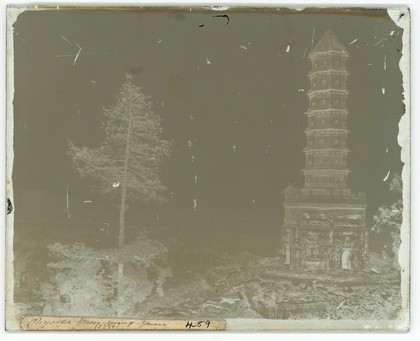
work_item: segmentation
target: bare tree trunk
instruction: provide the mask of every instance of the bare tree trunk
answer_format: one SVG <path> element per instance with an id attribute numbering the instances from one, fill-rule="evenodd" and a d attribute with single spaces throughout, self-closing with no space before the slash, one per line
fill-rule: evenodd
<path id="1" fill-rule="evenodd" d="M 130 143 L 132 123 L 131 102 L 130 100 L 129 109 L 129 120 L 126 139 L 126 145 L 124 161 L 124 166 L 122 183 L 121 194 L 120 212 L 119 235 L 118 246 L 120 250 L 124 246 L 125 234 L 125 219 L 126 205 L 127 189 L 128 171 L 128 167 L 130 152 Z M 117 311 L 118 317 L 121 317 L 123 312 L 122 295 L 122 283 L 124 272 L 124 263 L 119 261 L 118 266 L 118 284 L 117 288 L 118 302 L 118 306 Z"/>
<path id="2" fill-rule="evenodd" d="M 126 184 L 127 180 L 126 169 L 124 169 L 124 176 L 122 182 L 121 198 L 120 207 L 119 231 L 119 235 L 118 246 L 120 248 L 122 248 L 124 244 L 125 234 L 125 221 L 126 201 Z"/>
<path id="3" fill-rule="evenodd" d="M 120 213 L 120 218 L 119 235 L 118 246 L 120 251 L 124 245 L 124 241 L 125 219 L 126 197 L 126 179 L 123 179 L 122 184 L 121 202 Z M 120 261 L 118 263 L 118 267 L 117 296 L 117 316 L 122 318 L 123 312 L 123 305 L 122 298 L 123 292 L 122 283 L 124 272 L 124 263 Z"/>

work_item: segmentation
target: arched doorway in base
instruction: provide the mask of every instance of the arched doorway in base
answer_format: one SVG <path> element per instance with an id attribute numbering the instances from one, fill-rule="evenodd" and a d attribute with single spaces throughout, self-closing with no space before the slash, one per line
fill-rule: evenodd
<path id="1" fill-rule="evenodd" d="M 285 247 L 285 255 L 284 264 L 286 265 L 290 265 L 290 247 L 291 246 L 287 245 Z"/>
<path id="2" fill-rule="evenodd" d="M 347 249 L 343 251 L 342 256 L 342 269 L 345 270 L 351 270 L 351 251 Z"/>

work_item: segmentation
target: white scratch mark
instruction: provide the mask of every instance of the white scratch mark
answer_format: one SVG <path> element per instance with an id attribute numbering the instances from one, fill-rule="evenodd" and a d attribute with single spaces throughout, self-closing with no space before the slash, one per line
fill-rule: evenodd
<path id="1" fill-rule="evenodd" d="M 73 65 L 74 67 L 80 54 L 82 50 L 82 49 L 81 45 L 80 47 L 77 43 L 75 44 L 79 49 L 73 62 Z"/>
<path id="2" fill-rule="evenodd" d="M 188 147 L 192 148 L 191 147 L 193 146 L 193 142 L 190 140 L 187 141 Z"/>
<path id="3" fill-rule="evenodd" d="M 315 27 L 314 25 L 312 35 L 312 40 L 311 45 L 313 48 L 314 39 L 315 31 Z"/>
<path id="4" fill-rule="evenodd" d="M 92 203 L 92 200 L 86 200 L 84 201 L 82 202 L 84 203 Z"/>
<path id="5" fill-rule="evenodd" d="M 196 211 L 198 206 L 197 201 L 198 200 L 194 198 L 193 201 L 193 207 L 194 211 Z"/>
<path id="6" fill-rule="evenodd" d="M 351 45 L 357 41 L 358 41 L 358 38 L 355 39 L 348 44 L 349 45 Z"/>
<path id="7" fill-rule="evenodd" d="M 80 109 L 77 103 L 74 102 L 75 107 L 76 106 L 78 114 L 80 114 L 80 112 L 81 114 Z"/>
<path id="8" fill-rule="evenodd" d="M 236 144 L 235 146 L 234 144 L 232 148 L 235 153 L 237 146 L 236 148 Z"/>
<path id="9" fill-rule="evenodd" d="M 287 54 L 290 50 L 290 45 L 287 45 L 286 50 Z"/>
<path id="10" fill-rule="evenodd" d="M 91 84 L 92 83 L 96 84 L 97 82 L 93 80 L 91 80 Z"/>
<path id="11" fill-rule="evenodd" d="M 162 39 L 160 38 L 158 38 L 158 43 L 161 43 L 162 41 Z"/>
<path id="12" fill-rule="evenodd" d="M 115 188 L 119 187 L 120 183 L 121 182 L 117 181 L 113 183 L 112 186 L 114 188 Z"/>
<path id="13" fill-rule="evenodd" d="M 192 154 L 191 159 L 192 163 L 196 162 L 195 161 L 195 156 L 193 155 Z"/>
<path id="14" fill-rule="evenodd" d="M 61 38 L 71 45 L 75 45 L 63 35 L 60 35 Z"/>
<path id="15" fill-rule="evenodd" d="M 207 65 L 211 65 L 212 63 L 207 57 L 206 60 Z"/>
<path id="16" fill-rule="evenodd" d="M 194 182 L 196 185 L 198 181 L 198 177 L 196 174 L 194 177 Z"/>
<path id="17" fill-rule="evenodd" d="M 75 54 L 67 54 L 63 55 L 56 55 L 55 57 L 59 58 L 64 57 L 74 57 L 77 55 Z"/>
<path id="18" fill-rule="evenodd" d="M 305 58 L 306 57 L 307 49 L 305 46 L 304 55 L 303 53 L 303 58 Z"/>
<path id="19" fill-rule="evenodd" d="M 387 59 L 385 54 L 384 56 L 384 68 L 385 72 L 387 68 Z"/>
<path id="20" fill-rule="evenodd" d="M 71 217 L 69 203 L 69 185 L 68 183 L 66 190 L 66 208 L 67 218 L 70 219 Z"/>
<path id="21" fill-rule="evenodd" d="M 383 180 L 384 182 L 388 180 L 390 173 L 390 171 L 388 171 L 388 172 Z"/>
<path id="22" fill-rule="evenodd" d="M 252 203 L 255 204 L 256 202 L 255 198 L 254 200 L 253 198 Z"/>
<path id="23" fill-rule="evenodd" d="M 373 65 L 373 63 L 369 63 L 366 65 L 371 66 Z"/>
<path id="24" fill-rule="evenodd" d="M 161 103 L 162 108 L 163 107 L 164 107 L 165 104 L 163 100 Z"/>
<path id="25" fill-rule="evenodd" d="M 384 38 L 380 40 L 376 43 L 373 45 L 375 46 L 379 45 L 381 42 L 385 40 L 385 38 Z"/>
<path id="26" fill-rule="evenodd" d="M 299 92 L 304 92 L 304 88 L 303 90 L 302 88 L 297 91 Z"/>
<path id="27" fill-rule="evenodd" d="M 395 31 L 393 29 L 390 33 L 390 36 L 394 36 Z"/>
<path id="28" fill-rule="evenodd" d="M 382 87 L 382 94 L 385 95 L 385 89 L 386 88 Z"/>
<path id="29" fill-rule="evenodd" d="M 242 45 L 239 47 L 245 50 L 247 50 L 247 47 L 243 45 Z"/>
<path id="30" fill-rule="evenodd" d="M 192 121 L 196 120 L 195 119 L 194 115 L 190 115 L 189 119 Z"/>
<path id="31" fill-rule="evenodd" d="M 385 152 L 388 153 L 389 151 L 388 147 L 387 147 Z"/>

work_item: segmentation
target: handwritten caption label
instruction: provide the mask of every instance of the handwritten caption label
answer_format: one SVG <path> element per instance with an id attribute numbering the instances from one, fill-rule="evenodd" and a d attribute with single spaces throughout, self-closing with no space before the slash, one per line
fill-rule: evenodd
<path id="1" fill-rule="evenodd" d="M 52 317 L 28 316 L 21 319 L 21 328 L 28 331 L 43 330 L 49 331 L 56 330 L 68 331 L 75 330 L 226 330 L 226 325 L 224 320 L 150 320 L 128 319 L 99 318 L 81 317 Z"/>
<path id="2" fill-rule="evenodd" d="M 190 322 L 189 320 L 185 326 L 185 327 L 190 330 L 193 329 L 203 329 L 203 325 L 204 327 L 204 329 L 209 329 L 210 325 L 211 325 L 211 321 L 209 320 L 204 321 L 200 320 L 196 322 Z"/>

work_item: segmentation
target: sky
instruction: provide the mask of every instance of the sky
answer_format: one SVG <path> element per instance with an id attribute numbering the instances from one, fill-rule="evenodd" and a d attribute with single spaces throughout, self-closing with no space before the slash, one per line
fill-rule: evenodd
<path id="1" fill-rule="evenodd" d="M 379 206 L 391 200 L 387 183 L 394 173 L 401 173 L 400 149 L 397 143 L 398 123 L 404 109 L 401 99 L 401 75 L 398 65 L 401 47 L 401 31 L 383 10 L 359 11 L 324 11 L 307 9 L 299 12 L 273 9 L 259 12 L 240 10 L 220 12 L 187 9 L 175 11 L 78 11 L 74 10 L 32 11 L 21 14 L 15 24 L 15 99 L 15 153 L 13 177 L 16 192 L 16 219 L 35 219 L 65 220 L 66 189 L 69 184 L 72 207 L 80 217 L 109 214 L 110 219 L 117 218 L 106 202 L 91 193 L 90 183 L 79 179 L 71 169 L 71 161 L 65 150 L 69 139 L 80 145 L 96 147 L 103 137 L 100 127 L 103 117 L 102 108 L 112 105 L 127 72 L 153 100 L 155 113 L 162 118 L 165 138 L 172 141 L 171 153 L 162 166 L 162 180 L 168 189 L 168 202 L 160 205 L 132 203 L 128 212 L 128 221 L 171 225 L 215 222 L 229 227 L 249 223 L 262 228 L 280 228 L 283 215 L 283 191 L 289 183 L 303 186 L 303 177 L 306 118 L 309 63 L 308 53 L 327 29 L 333 30 L 349 52 L 348 70 L 350 74 L 347 87 L 350 94 L 347 105 L 351 114 L 348 119 L 350 156 L 347 163 L 350 169 L 349 186 L 354 192 L 367 192 L 369 220 Z M 92 200 L 96 209 L 83 209 L 85 200 Z M 216 16 L 226 14 L 230 18 Z M 384 181 L 389 170 L 390 177 Z"/>

